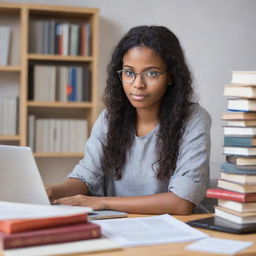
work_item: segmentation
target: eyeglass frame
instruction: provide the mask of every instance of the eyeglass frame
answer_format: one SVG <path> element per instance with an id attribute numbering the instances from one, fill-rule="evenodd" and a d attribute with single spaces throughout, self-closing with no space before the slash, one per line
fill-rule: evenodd
<path id="1" fill-rule="evenodd" d="M 121 80 L 121 82 L 129 84 L 133 84 L 135 81 L 137 77 L 137 75 L 141 75 L 142 74 L 148 72 L 146 71 L 150 71 L 151 70 L 147 70 L 142 72 L 135 73 L 137 72 L 133 72 L 135 76 L 134 77 L 133 81 L 131 82 L 124 82 L 121 77 L 122 72 L 128 70 L 126 71 L 130 71 L 127 69 L 122 69 L 117 71 L 119 79 Z M 159 77 L 159 76 L 167 72 L 170 69 L 167 69 L 161 72 L 156 71 L 154 71 L 158 73 L 157 80 Z M 153 84 L 149 84 L 144 81 L 144 79 L 143 74 L 142 76 L 142 80 L 145 85 L 155 85 Z"/>

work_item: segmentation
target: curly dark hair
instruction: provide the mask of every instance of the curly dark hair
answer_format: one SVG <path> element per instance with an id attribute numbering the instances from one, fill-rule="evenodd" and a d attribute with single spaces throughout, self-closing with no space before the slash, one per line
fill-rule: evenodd
<path id="1" fill-rule="evenodd" d="M 106 137 L 106 143 L 103 147 L 102 166 L 104 172 L 110 172 L 117 179 L 121 179 L 122 175 L 121 171 L 126 159 L 126 155 L 135 138 L 136 110 L 131 104 L 126 96 L 121 82 L 116 71 L 122 69 L 123 63 L 123 57 L 129 49 L 140 46 L 144 46 L 153 49 L 166 63 L 171 79 L 171 86 L 168 86 L 162 99 L 158 115 L 160 126 L 158 134 L 157 145 L 156 151 L 157 155 L 156 161 L 152 166 L 158 179 L 162 179 L 169 178 L 173 173 L 176 167 L 176 163 L 178 156 L 180 143 L 189 114 L 189 109 L 192 102 L 193 94 L 191 74 L 185 60 L 184 54 L 177 37 L 168 29 L 162 26 L 138 26 L 131 29 L 120 41 L 114 50 L 110 63 L 107 70 L 108 75 L 106 89 L 105 87 L 104 101 L 107 111 L 108 131 Z"/>

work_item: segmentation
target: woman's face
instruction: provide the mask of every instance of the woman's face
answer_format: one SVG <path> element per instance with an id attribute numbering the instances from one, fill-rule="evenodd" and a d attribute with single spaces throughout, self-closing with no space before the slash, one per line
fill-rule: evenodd
<path id="1" fill-rule="evenodd" d="M 143 46 L 138 47 L 134 47 L 127 51 L 123 58 L 123 70 L 121 74 L 123 86 L 126 95 L 131 103 L 137 110 L 142 109 L 154 110 L 158 110 L 163 96 L 167 88 L 170 79 L 166 64 L 160 56 L 156 54 L 154 50 Z"/>

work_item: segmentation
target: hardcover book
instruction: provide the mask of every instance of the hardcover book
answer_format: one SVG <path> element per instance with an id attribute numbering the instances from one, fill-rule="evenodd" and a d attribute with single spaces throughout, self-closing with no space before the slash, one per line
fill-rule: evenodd
<path id="1" fill-rule="evenodd" d="M 234 156 L 226 156 L 226 160 L 227 162 L 237 166 L 237 168 L 251 167 L 255 167 L 255 171 L 256 169 L 256 158 L 254 157 L 250 157 Z"/>
<path id="2" fill-rule="evenodd" d="M 227 173 L 233 174 L 250 175 L 250 176 L 253 175 L 253 176 L 256 175 L 256 166 L 236 166 L 236 165 L 225 162 L 221 164 L 221 171 Z"/>
<path id="3" fill-rule="evenodd" d="M 244 193 L 256 193 L 256 183 L 245 184 L 230 182 L 231 181 L 221 180 L 219 178 L 218 183 L 218 187 L 221 188 L 237 192 Z"/>
<path id="4" fill-rule="evenodd" d="M 224 146 L 228 146 L 241 147 L 247 147 L 256 146 L 256 137 L 243 137 L 229 136 L 225 136 L 224 139 Z"/>
<path id="5" fill-rule="evenodd" d="M 256 71 L 232 71 L 232 77 L 231 82 L 232 84 L 251 85 L 256 85 Z"/>
<path id="6" fill-rule="evenodd" d="M 243 111 L 256 111 L 256 100 L 242 99 L 229 99 L 228 102 L 228 110 Z"/>
<path id="7" fill-rule="evenodd" d="M 210 188 L 207 190 L 206 197 L 209 198 L 213 198 L 230 200 L 240 202 L 256 202 L 256 193 L 241 193 L 228 190 L 219 188 Z"/>
<path id="8" fill-rule="evenodd" d="M 0 231 L 1 231 L 7 234 L 21 232 L 47 228 L 52 227 L 56 227 L 65 225 L 69 225 L 79 223 L 83 223 L 87 222 L 88 218 L 86 214 L 76 214 L 78 215 L 62 216 L 56 217 L 40 218 L 34 219 L 36 218 L 28 219 L 14 219 L 0 220 Z"/>
<path id="9" fill-rule="evenodd" d="M 233 182 L 244 184 L 255 184 L 256 182 L 256 175 L 248 175 L 236 174 L 221 172 L 221 177 L 220 177 L 221 179 Z"/>
<path id="10" fill-rule="evenodd" d="M 218 199 L 218 206 L 219 206 L 232 210 L 239 212 L 256 212 L 256 202 L 243 203 L 239 202 L 231 201 L 230 200 Z"/>
<path id="11" fill-rule="evenodd" d="M 256 120 L 256 113 L 244 112 L 225 112 L 224 114 L 223 112 L 222 119 L 225 120 Z"/>
<path id="12" fill-rule="evenodd" d="M 248 98 L 256 98 L 256 86 L 244 86 L 232 85 L 233 84 L 225 86 L 224 91 L 224 96 L 227 97 L 231 97 Z"/>
<path id="13" fill-rule="evenodd" d="M 256 223 L 256 212 L 248 212 L 242 213 L 232 210 L 219 206 L 215 206 L 215 216 L 217 216 L 239 224 L 245 224 Z"/>
<path id="14" fill-rule="evenodd" d="M 237 136 L 241 135 L 246 136 L 256 136 L 256 127 L 233 127 L 228 126 L 224 127 L 224 135 L 232 135 Z"/>
<path id="15" fill-rule="evenodd" d="M 224 154 L 229 155 L 233 155 L 250 156 L 255 156 L 256 158 L 256 147 L 226 147 L 225 145 L 224 150 Z"/>
<path id="16" fill-rule="evenodd" d="M 3 249 L 12 248 L 17 248 L 33 246 L 37 245 L 50 244 L 61 243 L 70 241 L 87 240 L 85 239 L 100 238 L 101 234 L 100 226 L 94 223 L 88 223 L 77 224 L 46 229 L 18 233 L 10 234 L 0 233 L 1 246 Z"/>

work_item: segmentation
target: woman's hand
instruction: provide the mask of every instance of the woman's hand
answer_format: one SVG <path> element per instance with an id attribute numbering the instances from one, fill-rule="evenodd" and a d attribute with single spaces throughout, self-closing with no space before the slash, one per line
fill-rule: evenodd
<path id="1" fill-rule="evenodd" d="M 77 195 L 73 196 L 65 197 L 58 199 L 55 200 L 51 203 L 55 204 L 59 204 L 77 206 L 83 206 L 90 207 L 94 210 L 101 210 L 105 209 L 105 197 L 99 197 L 80 195 Z"/>
<path id="2" fill-rule="evenodd" d="M 49 199 L 51 203 L 55 200 L 52 188 L 48 186 L 45 186 L 45 189 Z"/>

